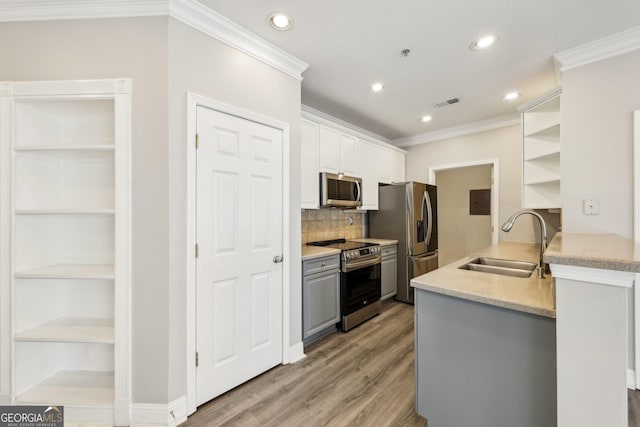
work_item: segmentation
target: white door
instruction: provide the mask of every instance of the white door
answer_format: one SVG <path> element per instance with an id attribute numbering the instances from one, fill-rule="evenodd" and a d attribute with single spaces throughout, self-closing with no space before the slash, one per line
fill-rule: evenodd
<path id="1" fill-rule="evenodd" d="M 196 347 L 198 360 L 197 375 L 197 405 L 202 404 L 282 362 L 282 263 L 273 257 L 282 256 L 282 156 L 283 134 L 280 130 L 198 106 L 197 113 L 197 130 L 199 137 L 199 147 L 197 151 L 197 216 L 196 220 L 198 251 L 196 280 L 197 318 Z"/>

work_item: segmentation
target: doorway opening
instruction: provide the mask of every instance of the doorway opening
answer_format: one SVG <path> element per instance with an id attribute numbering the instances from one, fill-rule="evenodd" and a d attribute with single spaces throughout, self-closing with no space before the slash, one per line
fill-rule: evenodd
<path id="1" fill-rule="evenodd" d="M 498 159 L 493 160 L 436 166 L 429 169 L 430 183 L 438 186 L 439 201 L 438 205 L 439 260 L 439 266 L 443 266 L 466 256 L 498 241 L 498 192 L 496 184 Z"/>

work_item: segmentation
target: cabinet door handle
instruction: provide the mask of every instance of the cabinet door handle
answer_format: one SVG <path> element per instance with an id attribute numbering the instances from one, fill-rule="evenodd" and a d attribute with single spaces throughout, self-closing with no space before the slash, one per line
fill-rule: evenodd
<path id="1" fill-rule="evenodd" d="M 326 262 L 322 262 L 321 265 L 321 266 L 325 267 L 323 266 L 326 266 Z"/>
<path id="2" fill-rule="evenodd" d="M 277 255 L 273 257 L 273 263 L 282 263 L 283 261 L 283 257 L 281 255 Z"/>

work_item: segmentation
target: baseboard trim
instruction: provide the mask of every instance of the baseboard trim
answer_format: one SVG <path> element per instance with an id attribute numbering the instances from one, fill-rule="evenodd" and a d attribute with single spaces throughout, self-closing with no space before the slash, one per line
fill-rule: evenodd
<path id="1" fill-rule="evenodd" d="M 150 424 L 173 427 L 177 426 L 187 420 L 187 401 L 186 396 L 182 396 L 167 404 L 152 404 L 136 403 L 132 405 L 132 424 Z"/>
<path id="2" fill-rule="evenodd" d="M 294 363 L 299 361 L 305 358 L 306 356 L 304 353 L 304 346 L 302 341 L 297 343 L 292 346 L 290 346 L 289 353 L 289 362 L 287 363 Z"/>
<path id="3" fill-rule="evenodd" d="M 627 388 L 632 390 L 636 390 L 636 378 L 635 371 L 630 369 L 627 369 Z"/>

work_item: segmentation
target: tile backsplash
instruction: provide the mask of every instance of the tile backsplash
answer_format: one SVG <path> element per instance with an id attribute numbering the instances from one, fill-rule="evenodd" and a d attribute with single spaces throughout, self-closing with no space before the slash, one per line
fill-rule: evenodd
<path id="1" fill-rule="evenodd" d="M 302 239 L 302 244 L 315 241 L 334 239 L 340 238 L 351 239 L 359 238 L 363 237 L 363 223 L 366 222 L 366 213 L 362 212 L 347 211 L 335 209 L 305 210 L 303 209 L 301 213 Z"/>

